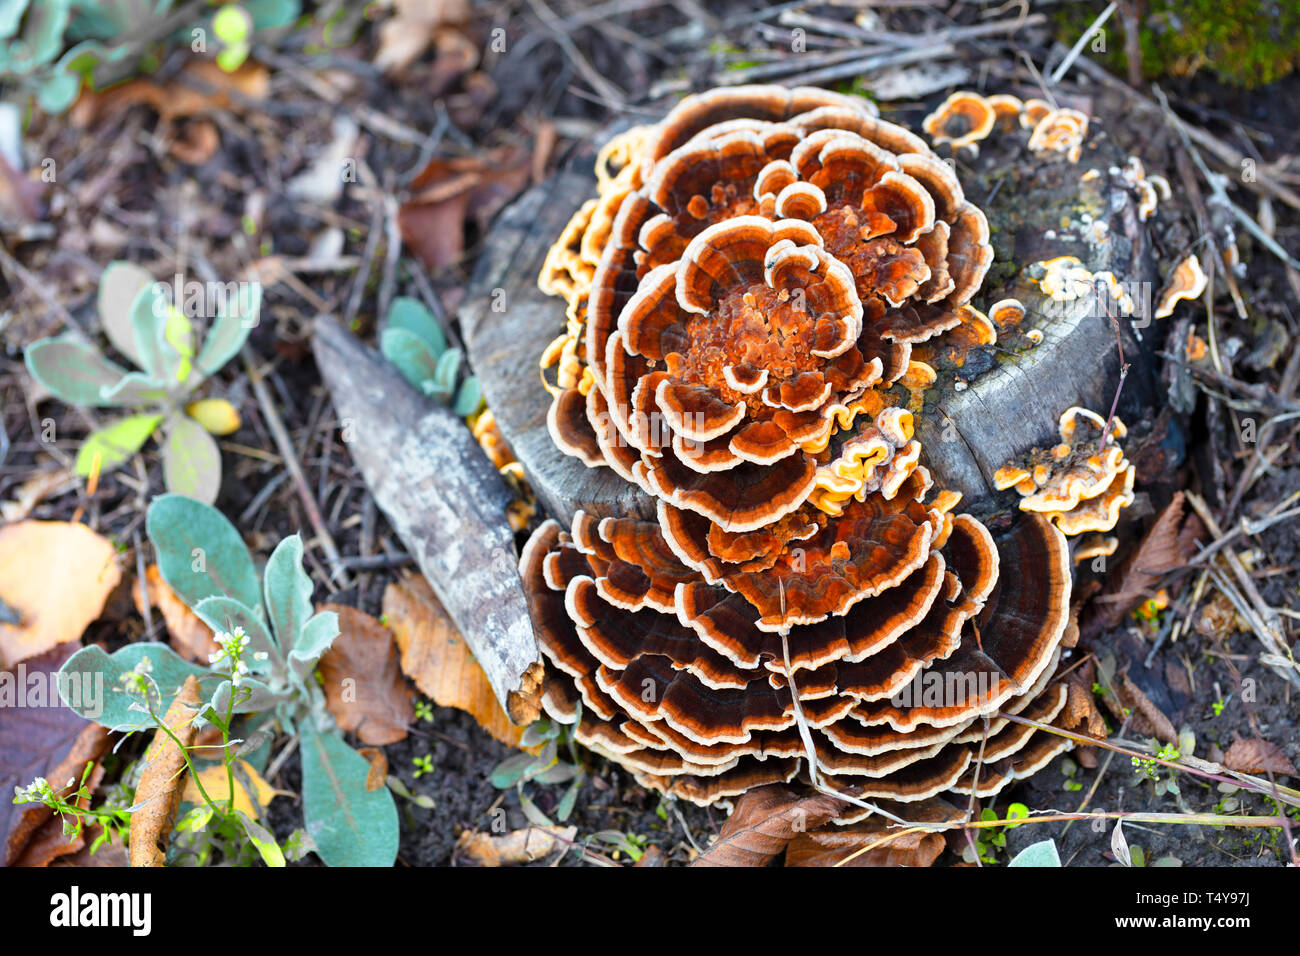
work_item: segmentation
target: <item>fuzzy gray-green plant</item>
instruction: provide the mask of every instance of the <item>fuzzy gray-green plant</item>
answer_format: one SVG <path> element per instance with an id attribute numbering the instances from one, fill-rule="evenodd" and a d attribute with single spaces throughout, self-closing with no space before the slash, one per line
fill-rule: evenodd
<path id="1" fill-rule="evenodd" d="M 387 324 L 380 336 L 381 351 L 409 382 L 428 396 L 444 404 L 450 404 L 458 416 L 466 417 L 477 411 L 482 403 L 482 392 L 477 380 L 472 374 L 457 386 L 463 356 L 458 348 L 449 348 L 443 330 L 429 310 L 418 299 L 399 297 L 393 301 L 387 317 Z"/>
<path id="2" fill-rule="evenodd" d="M 151 731 L 190 675 L 199 679 L 202 696 L 197 718 L 217 726 L 224 738 L 219 758 L 228 768 L 237 758 L 256 761 L 250 725 L 263 728 L 273 723 L 299 738 L 302 766 L 302 806 L 306 830 L 321 858 L 330 866 L 391 866 L 398 848 L 398 819 L 389 789 L 367 790 L 370 763 L 345 742 L 315 677 L 316 665 L 340 632 L 335 612 L 314 612 L 311 581 L 302 568 L 303 543 L 297 534 L 284 538 L 271 554 L 261 577 L 237 529 L 217 509 L 177 494 L 155 497 L 147 512 L 146 525 L 163 581 L 214 633 L 223 649 L 208 668 L 187 662 L 162 643 L 129 643 L 110 655 L 95 645 L 84 647 L 64 663 L 58 680 L 65 704 L 83 716 L 119 732 Z M 239 820 L 265 860 L 279 859 L 264 830 Z M 123 685 L 133 691 L 76 696 L 65 689 L 98 685 L 111 688 Z"/>
<path id="3" fill-rule="evenodd" d="M 161 429 L 164 476 L 167 489 L 209 503 L 214 502 L 221 483 L 221 455 L 211 434 L 227 434 L 239 427 L 238 413 L 223 399 L 188 400 L 191 393 L 238 353 L 259 316 L 261 293 L 258 283 L 236 283 L 219 309 L 200 348 L 193 323 L 144 269 L 128 262 L 114 262 L 105 271 L 99 287 L 98 304 L 101 321 L 110 343 L 141 370 L 132 371 L 108 359 L 97 348 L 72 334 L 39 340 L 28 347 L 25 354 L 28 371 L 57 398 L 72 405 L 130 408 L 134 413 L 91 433 L 80 450 L 74 470 L 83 477 L 120 466 L 133 456 L 155 430 Z"/>

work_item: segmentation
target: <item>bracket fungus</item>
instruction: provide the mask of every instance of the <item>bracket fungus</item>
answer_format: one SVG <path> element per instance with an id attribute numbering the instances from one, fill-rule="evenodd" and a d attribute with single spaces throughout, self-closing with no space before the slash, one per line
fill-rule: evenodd
<path id="1" fill-rule="evenodd" d="M 1154 314 L 1154 318 L 1166 318 L 1172 315 L 1175 307 L 1179 301 L 1185 300 L 1192 301 L 1200 297 L 1204 291 L 1208 281 L 1196 254 L 1192 253 L 1178 263 L 1171 274 L 1168 283 L 1159 296 Z"/>
<path id="2" fill-rule="evenodd" d="M 687 97 L 656 126 L 626 133 L 603 151 L 597 197 L 579 210 L 548 258 L 539 284 L 568 301 L 567 327 L 541 360 L 553 400 L 547 426 L 556 445 L 591 468 L 608 468 L 655 500 L 655 517 L 577 513 L 570 522 L 542 523 L 525 546 L 520 569 L 546 665 L 543 706 L 555 719 L 576 724 L 576 739 L 628 768 L 644 784 L 704 805 L 766 783 L 800 779 L 858 799 L 839 822 L 863 818 L 869 801 L 915 802 L 946 792 L 988 796 L 1044 765 L 1070 741 L 1006 719 L 1017 712 L 1044 723 L 1064 720 L 1066 689 L 1055 674 L 1066 638 L 1071 576 L 1067 543 L 1051 515 L 1027 508 L 990 527 L 958 509 L 960 494 L 935 488 L 914 426 L 936 374 L 923 357 L 994 342 L 1000 326 L 1019 323 L 1025 308 L 1011 299 L 995 304 L 996 323 L 970 305 L 992 261 L 988 224 L 949 168 L 912 132 L 882 120 L 868 101 L 815 88 L 732 87 Z M 994 123 L 994 108 L 985 109 L 955 140 Z"/>
<path id="3" fill-rule="evenodd" d="M 1074 406 L 1062 414 L 1059 423 L 1060 442 L 1049 449 L 1036 449 L 1022 461 L 1005 465 L 994 474 L 994 486 L 1000 490 L 1014 487 L 1021 496 L 1019 509 L 1043 515 L 1068 536 L 1112 530 L 1117 524 L 1120 511 L 1134 501 L 1135 466 L 1126 459 L 1118 442 L 1127 433 L 1124 424 L 1116 417 L 1108 423 L 1100 414 Z"/>

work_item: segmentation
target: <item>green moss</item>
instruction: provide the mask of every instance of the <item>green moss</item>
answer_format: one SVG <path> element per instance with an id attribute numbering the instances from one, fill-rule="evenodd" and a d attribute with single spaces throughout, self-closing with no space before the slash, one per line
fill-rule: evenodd
<path id="1" fill-rule="evenodd" d="M 1139 38 L 1144 76 L 1151 80 L 1166 75 L 1187 76 L 1201 69 L 1209 69 L 1226 82 L 1246 89 L 1274 82 L 1300 67 L 1300 7 L 1291 0 L 1149 0 L 1144 5 Z M 1099 2 L 1065 4 L 1055 17 L 1064 42 L 1071 45 L 1088 27 L 1106 4 Z M 1106 52 L 1088 52 L 1120 73 L 1127 70 L 1122 28 L 1116 16 L 1106 25 L 1107 39 Z"/>

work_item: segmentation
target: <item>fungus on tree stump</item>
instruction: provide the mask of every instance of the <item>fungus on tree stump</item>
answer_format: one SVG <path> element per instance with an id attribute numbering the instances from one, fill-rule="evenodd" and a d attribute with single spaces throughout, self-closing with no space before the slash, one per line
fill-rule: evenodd
<path id="1" fill-rule="evenodd" d="M 645 784 L 703 805 L 765 783 L 805 779 L 865 800 L 918 801 L 946 792 L 988 796 L 1044 765 L 1071 742 L 1006 718 L 1019 713 L 1045 724 L 1064 718 L 1067 689 L 1054 676 L 1067 624 L 1071 577 L 1066 540 L 1042 509 L 1001 516 L 996 536 L 981 519 L 956 511 L 961 493 L 935 488 L 916 433 L 937 364 L 991 343 L 1026 314 L 1015 299 L 997 302 L 993 320 L 970 305 L 993 259 L 987 221 L 943 162 L 913 133 L 880 119 L 867 101 L 814 89 L 739 87 L 688 97 L 657 126 L 627 133 L 602 151 L 597 198 L 583 205 L 548 254 L 538 285 L 568 300 L 566 331 L 545 350 L 543 367 L 555 366 L 547 427 L 556 446 L 591 469 L 606 469 L 653 500 L 654 513 L 575 514 L 569 527 L 545 521 L 523 550 L 521 572 L 546 664 L 543 705 L 555 719 L 576 723 L 576 739 L 629 768 Z M 977 97 L 951 101 L 943 108 L 980 114 L 933 124 L 948 138 L 991 130 L 996 111 Z M 855 807 L 841 823 L 870 812 Z"/>

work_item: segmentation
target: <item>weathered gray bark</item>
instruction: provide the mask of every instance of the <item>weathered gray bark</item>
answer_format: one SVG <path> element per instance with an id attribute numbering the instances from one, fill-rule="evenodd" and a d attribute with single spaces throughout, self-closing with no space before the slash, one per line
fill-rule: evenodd
<path id="1" fill-rule="evenodd" d="M 411 387 L 391 365 L 349 333 L 335 317 L 321 317 L 316 323 L 313 345 L 317 361 L 350 441 L 349 449 L 377 503 L 403 540 L 484 670 L 499 700 L 516 723 L 526 723 L 536 718 L 541 665 L 519 576 L 514 538 L 505 513 L 511 494 L 467 427 L 451 410 L 432 402 Z"/>
<path id="2" fill-rule="evenodd" d="M 1059 413 L 1076 404 L 1107 414 L 1112 404 L 1120 367 L 1114 327 L 1095 297 L 1062 306 L 1049 304 L 1023 272 L 1032 262 L 1074 254 L 1092 271 L 1109 271 L 1138 294 L 1153 287 L 1154 265 L 1131 194 L 1106 169 L 1125 158 L 1097 132 L 1079 165 L 1030 157 L 1017 142 L 989 140 L 978 172 L 958 168 L 969 198 L 988 213 L 998 259 L 976 304 L 986 305 L 1005 297 L 1019 297 L 1029 310 L 1022 327 L 1042 329 L 1042 344 L 1018 354 L 996 349 L 960 370 L 970 386 L 957 392 L 951 373 L 926 393 L 928 414 L 918 417 L 918 432 L 938 487 L 962 491 L 970 508 L 993 494 L 989 479 L 1000 466 L 1033 446 L 1054 442 Z M 460 314 L 468 354 L 505 439 L 511 444 L 543 506 L 563 521 L 579 508 L 598 515 L 652 514 L 648 497 L 606 469 L 591 469 L 556 450 L 545 427 L 550 398 L 539 381 L 538 357 L 564 326 L 564 303 L 537 290 L 536 281 L 546 252 L 580 203 L 594 194 L 591 146 L 576 150 L 563 170 L 527 193 L 501 215 L 488 237 Z M 1133 333 L 1133 320 L 1120 319 L 1125 358 L 1132 366 L 1119 412 L 1131 425 L 1155 399 L 1148 360 L 1152 334 L 1144 345 Z M 1085 182 L 1080 177 L 1092 167 L 1102 174 Z"/>

